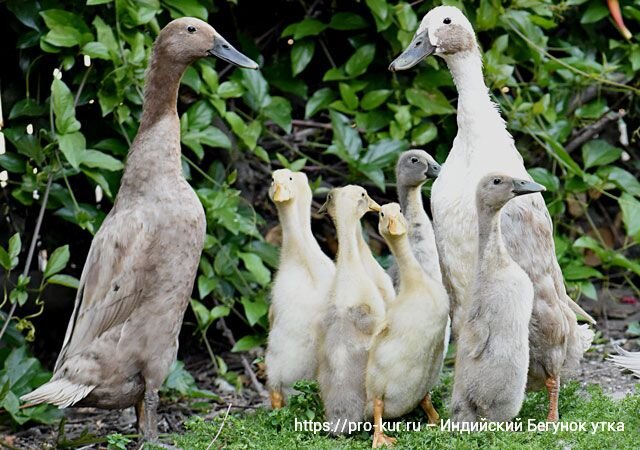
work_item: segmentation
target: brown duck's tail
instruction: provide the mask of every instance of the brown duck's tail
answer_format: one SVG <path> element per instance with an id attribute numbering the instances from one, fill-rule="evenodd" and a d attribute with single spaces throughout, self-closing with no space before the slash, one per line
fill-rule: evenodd
<path id="1" fill-rule="evenodd" d="M 19 397 L 23 401 L 28 403 L 21 408 L 34 406 L 43 403 L 47 403 L 52 404 L 61 408 L 65 408 L 75 404 L 91 393 L 96 386 L 91 386 L 73 383 L 63 378 L 54 380 L 46 383 L 30 393 Z"/>
<path id="2" fill-rule="evenodd" d="M 571 299 L 570 297 L 566 296 L 568 305 L 574 313 L 581 316 L 587 320 L 587 321 L 593 325 L 596 325 L 596 320 L 576 303 L 576 302 Z"/>
<path id="3" fill-rule="evenodd" d="M 609 359 L 613 364 L 617 366 L 628 370 L 634 373 L 634 375 L 640 378 L 640 352 L 633 353 L 625 350 L 618 346 L 614 346 L 619 355 L 611 355 Z"/>

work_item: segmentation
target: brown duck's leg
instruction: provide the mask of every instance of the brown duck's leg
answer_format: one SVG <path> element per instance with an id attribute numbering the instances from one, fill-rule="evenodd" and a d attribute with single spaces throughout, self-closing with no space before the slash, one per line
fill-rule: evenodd
<path id="1" fill-rule="evenodd" d="M 374 407 L 373 411 L 374 421 L 374 433 L 372 445 L 372 448 L 379 448 L 383 446 L 392 446 L 396 443 L 396 439 L 385 435 L 383 429 L 383 424 L 382 415 L 383 417 L 384 404 L 383 400 L 379 398 L 374 398 Z"/>
<path id="2" fill-rule="evenodd" d="M 159 398 L 157 390 L 145 391 L 143 400 L 144 406 L 144 420 L 143 437 L 145 441 L 154 442 L 158 440 L 157 417 L 157 409 L 159 401 Z"/>
<path id="3" fill-rule="evenodd" d="M 440 418 L 431 401 L 430 394 L 431 393 L 427 393 L 420 403 L 421 407 L 427 416 L 429 424 L 437 424 Z"/>
<path id="4" fill-rule="evenodd" d="M 550 376 L 545 380 L 545 384 L 548 392 L 549 402 L 549 410 L 547 418 L 547 421 L 552 422 L 557 422 L 559 418 L 558 409 L 558 399 L 560 387 L 560 379 L 559 374 L 555 376 Z"/>
<path id="5" fill-rule="evenodd" d="M 283 407 L 284 405 L 284 400 L 282 392 L 278 390 L 273 390 L 269 392 L 269 393 L 272 409 L 279 409 Z"/>
<path id="6" fill-rule="evenodd" d="M 140 434 L 144 434 L 145 416 L 144 398 L 141 398 L 135 405 L 135 410 L 137 421 L 137 430 Z"/>

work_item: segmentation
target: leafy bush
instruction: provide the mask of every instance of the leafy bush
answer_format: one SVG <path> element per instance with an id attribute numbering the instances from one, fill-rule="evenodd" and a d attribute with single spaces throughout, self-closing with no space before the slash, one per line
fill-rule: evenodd
<path id="1" fill-rule="evenodd" d="M 398 153 L 410 147 L 423 147 L 443 162 L 456 132 L 454 84 L 443 62 L 431 57 L 415 71 L 391 74 L 386 66 L 410 41 L 421 17 L 435 3 L 376 0 L 334 2 L 217 0 L 88 0 L 85 4 L 63 0 L 8 0 L 1 4 L 13 41 L 11 82 L 3 83 L 6 150 L 0 157 L 0 168 L 9 180 L 2 181 L 3 214 L 13 218 L 10 232 L 0 231 L 5 299 L 21 308 L 39 301 L 34 283 L 24 276 L 16 280 L 7 273 L 17 267 L 12 262 L 26 252 L 17 243 L 33 234 L 35 211 L 45 202 L 44 221 L 65 220 L 69 230 L 43 240 L 44 249 L 56 248 L 49 260 L 66 255 L 82 265 L 86 249 L 73 238 L 87 240 L 99 227 L 116 194 L 127 150 L 136 132 L 141 110 L 144 73 L 154 37 L 169 19 L 189 14 L 207 20 L 263 66 L 261 72 L 231 69 L 218 60 L 196 62 L 183 77 L 180 99 L 184 173 L 205 206 L 208 226 L 192 307 L 202 338 L 217 320 L 232 315 L 244 321 L 234 351 L 244 351 L 263 343 L 267 326 L 268 290 L 278 251 L 262 237 L 274 211 L 264 204 L 269 171 L 281 166 L 307 170 L 317 192 L 322 192 L 321 182 L 336 184 L 358 182 L 391 200 L 392 168 Z M 572 294 L 597 298 L 597 283 L 633 285 L 640 271 L 636 245 L 640 240 L 640 213 L 637 148 L 640 45 L 619 36 L 601 0 L 446 1 L 463 8 L 475 25 L 484 54 L 487 82 L 504 115 L 534 179 L 547 187 L 546 199 L 556 227 L 557 253 Z M 623 2 L 623 12 L 632 29 L 640 19 L 640 1 Z M 44 283 L 76 284 L 72 277 L 45 273 Z M 33 338 L 33 330 L 24 317 L 17 324 Z"/>

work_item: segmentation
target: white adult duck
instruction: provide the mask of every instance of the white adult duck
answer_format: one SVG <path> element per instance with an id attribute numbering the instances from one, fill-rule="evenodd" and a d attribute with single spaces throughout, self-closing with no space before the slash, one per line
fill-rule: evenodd
<path id="1" fill-rule="evenodd" d="M 457 113 L 458 132 L 452 148 L 432 189 L 432 207 L 439 251 L 442 262 L 443 274 L 451 296 L 454 334 L 458 336 L 463 319 L 460 310 L 471 302 L 469 292 L 477 265 L 478 223 L 475 205 L 475 189 L 480 179 L 489 173 L 497 171 L 516 178 L 531 180 L 496 104 L 491 101 L 482 70 L 482 59 L 472 25 L 458 8 L 442 5 L 433 9 L 424 17 L 411 44 L 388 68 L 393 71 L 409 69 L 432 53 L 442 57 L 448 65 L 459 94 Z M 549 420 L 558 420 L 557 403 L 561 370 L 576 366 L 593 339 L 593 333 L 586 325 L 578 326 L 574 311 L 595 322 L 567 296 L 561 271 L 555 256 L 552 222 L 540 193 L 514 199 L 504 208 L 502 214 L 502 227 L 505 244 L 511 256 L 531 278 L 535 294 L 530 330 L 530 344 L 529 387 L 539 387 L 543 381 L 549 391 L 550 401 Z"/>

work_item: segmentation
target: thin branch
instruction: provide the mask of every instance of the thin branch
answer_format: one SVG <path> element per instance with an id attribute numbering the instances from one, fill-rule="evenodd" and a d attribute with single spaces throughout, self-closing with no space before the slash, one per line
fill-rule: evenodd
<path id="1" fill-rule="evenodd" d="M 225 424 L 231 408 L 233 404 L 229 403 L 229 405 L 226 411 L 221 425 L 213 439 L 209 444 L 206 449 L 206 450 L 210 450 L 211 446 L 212 446 L 219 436 Z"/>
<path id="2" fill-rule="evenodd" d="M 565 145 L 566 152 L 571 152 L 589 140 L 604 129 L 611 122 L 616 121 L 625 116 L 626 111 L 622 109 L 616 112 L 610 111 L 595 122 L 581 129 L 573 139 Z"/>
<path id="3" fill-rule="evenodd" d="M 41 206 L 30 244 L 29 250 L 27 254 L 27 258 L 22 275 L 27 276 L 33 257 L 38 237 L 42 223 L 44 214 L 48 200 L 53 178 L 53 173 L 50 173 L 48 178 L 46 187 Z M 0 340 L 1 340 L 15 311 L 18 302 L 12 304 L 11 308 L 0 331 Z"/>

